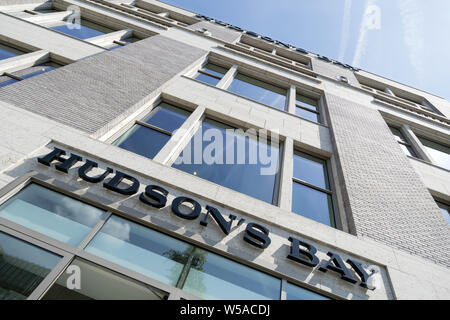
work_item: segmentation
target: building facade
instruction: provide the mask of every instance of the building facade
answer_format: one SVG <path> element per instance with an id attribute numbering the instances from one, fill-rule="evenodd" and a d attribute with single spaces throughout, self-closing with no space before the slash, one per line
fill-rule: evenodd
<path id="1" fill-rule="evenodd" d="M 0 299 L 403 299 L 450 299 L 450 252 L 449 229 L 450 179 L 450 103 L 445 99 L 233 25 L 153 0 L 0 0 L 0 246 Z"/>

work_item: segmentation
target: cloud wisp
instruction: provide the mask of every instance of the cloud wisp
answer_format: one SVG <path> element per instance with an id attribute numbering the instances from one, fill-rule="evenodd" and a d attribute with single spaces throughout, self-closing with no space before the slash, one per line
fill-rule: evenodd
<path id="1" fill-rule="evenodd" d="M 339 54 L 339 59 L 338 57 L 339 62 L 344 60 L 347 49 L 350 32 L 350 26 L 351 18 L 350 14 L 351 12 L 352 0 L 345 0 L 344 7 L 344 12 L 342 25 L 341 36 Z"/>

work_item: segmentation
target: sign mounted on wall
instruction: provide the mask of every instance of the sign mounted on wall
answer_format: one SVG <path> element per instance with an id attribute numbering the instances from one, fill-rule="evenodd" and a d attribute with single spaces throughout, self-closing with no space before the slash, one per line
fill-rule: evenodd
<path id="1" fill-rule="evenodd" d="M 361 263 L 353 259 L 348 258 L 345 263 L 338 253 L 330 250 L 326 253 L 328 259 L 319 260 L 316 247 L 307 241 L 291 236 L 288 239 L 291 244 L 286 258 L 309 268 L 315 268 L 324 273 L 331 271 L 337 275 L 344 281 L 353 284 L 358 284 L 364 288 L 374 290 L 374 286 L 369 284 L 369 280 L 375 272 L 373 270 L 369 273 L 364 269 Z M 206 227 L 212 218 L 225 236 L 229 235 L 235 222 L 238 226 L 245 222 L 244 218 L 238 219 L 233 213 L 226 217 L 215 207 L 207 205 L 204 210 L 198 201 L 187 196 L 178 196 L 172 200 L 170 207 L 173 214 L 180 218 L 188 220 L 199 220 L 199 224 Z M 88 175 L 90 171 L 99 165 L 94 161 L 85 158 L 83 165 L 78 168 L 78 175 L 82 180 L 92 183 L 103 183 L 103 187 L 113 192 L 126 196 L 134 195 L 139 192 L 140 183 L 137 178 L 120 171 L 107 167 L 101 174 L 94 176 Z M 53 151 L 44 156 L 37 158 L 38 162 L 49 167 L 54 161 L 56 170 L 66 173 L 78 162 L 83 161 L 82 157 L 73 153 L 65 157 L 67 151 L 54 147 Z M 244 233 L 243 240 L 256 248 L 263 250 L 271 244 L 270 232 L 268 228 L 256 222 L 247 222 Z M 152 208 L 160 209 L 166 207 L 169 193 L 164 187 L 157 185 L 146 185 L 138 200 Z M 113 174 L 112 178 L 108 178 L 109 174 Z M 206 211 L 202 216 L 202 211 Z"/>

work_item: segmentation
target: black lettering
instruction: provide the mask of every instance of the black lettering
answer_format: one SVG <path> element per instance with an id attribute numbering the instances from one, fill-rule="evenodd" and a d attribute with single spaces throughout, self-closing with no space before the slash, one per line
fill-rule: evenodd
<path id="1" fill-rule="evenodd" d="M 192 220 L 196 219 L 199 215 L 201 211 L 201 207 L 199 203 L 193 199 L 182 196 L 174 199 L 171 206 L 172 212 L 176 215 L 184 219 Z M 191 203 L 194 207 L 191 212 L 192 213 L 186 214 L 181 212 L 179 208 L 182 203 L 183 203 L 186 202 Z"/>
<path id="2" fill-rule="evenodd" d="M 107 168 L 102 174 L 95 176 L 91 177 L 86 174 L 88 172 L 93 168 L 99 167 L 97 163 L 88 159 L 87 159 L 85 164 L 79 168 L 78 173 L 79 177 L 87 182 L 96 183 L 100 182 L 104 180 L 108 174 L 113 172 L 113 169 L 108 167 Z"/>
<path id="3" fill-rule="evenodd" d="M 43 164 L 47 166 L 50 166 L 52 161 L 56 160 L 60 162 L 59 164 L 55 165 L 55 168 L 60 171 L 67 173 L 70 168 L 77 162 L 82 160 L 82 157 L 79 156 L 75 154 L 71 154 L 69 158 L 66 158 L 61 157 L 67 153 L 65 151 L 58 148 L 54 147 L 54 150 L 48 154 L 43 157 L 40 157 L 37 159 L 39 163 Z"/>
<path id="4" fill-rule="evenodd" d="M 268 235 L 269 235 L 269 230 L 263 226 L 260 225 L 255 223 L 248 223 L 246 227 L 244 238 L 244 241 L 254 246 L 262 249 L 266 248 L 270 245 L 271 241 L 271 240 Z"/>
<path id="5" fill-rule="evenodd" d="M 362 264 L 356 261 L 349 259 L 347 259 L 346 262 L 350 264 L 355 272 L 357 273 L 361 280 L 360 286 L 365 287 L 363 288 L 368 288 L 367 281 L 369 279 L 370 275 L 366 272 L 362 266 Z"/>
<path id="6" fill-rule="evenodd" d="M 296 51 L 304 54 L 308 54 L 309 53 L 305 50 L 301 48 L 296 48 Z"/>
<path id="7" fill-rule="evenodd" d="M 223 232 L 227 235 L 229 234 L 231 230 L 231 226 L 233 222 L 236 218 L 236 216 L 231 214 L 229 216 L 230 220 L 227 222 L 222 215 L 219 210 L 215 208 L 208 205 L 207 204 L 206 209 L 207 211 L 204 217 L 199 223 L 203 226 L 207 226 L 208 222 L 206 221 L 210 213 Z"/>
<path id="8" fill-rule="evenodd" d="M 319 270 L 323 272 L 327 272 L 329 270 L 336 272 L 341 275 L 341 279 L 342 279 L 349 282 L 353 284 L 357 282 L 357 280 L 355 279 L 347 268 L 342 260 L 339 255 L 332 252 L 328 252 L 327 254 L 330 258 L 326 263 L 324 266 L 319 266 Z"/>
<path id="9" fill-rule="evenodd" d="M 290 252 L 287 258 L 305 265 L 310 267 L 314 267 L 318 265 L 319 261 L 316 255 L 317 249 L 313 245 L 292 237 L 289 237 L 289 241 L 291 241 L 291 245 Z M 300 245 L 306 248 L 307 250 L 300 249 Z"/>
<path id="10" fill-rule="evenodd" d="M 144 203 L 156 208 L 161 208 L 165 206 L 167 201 L 167 196 L 169 192 L 165 189 L 159 186 L 155 185 L 148 185 L 143 193 L 141 193 L 139 199 Z M 148 200 L 147 197 L 153 200 L 153 201 Z"/>
<path id="11" fill-rule="evenodd" d="M 132 195 L 136 193 L 137 193 L 140 184 L 138 180 L 135 178 L 129 175 L 119 171 L 116 171 L 116 173 L 114 177 L 110 180 L 109 181 L 104 183 L 103 186 L 108 189 L 115 192 L 125 195 Z M 118 186 L 124 179 L 128 180 L 132 182 L 132 185 L 125 188 L 119 188 Z"/>
<path id="12" fill-rule="evenodd" d="M 246 31 L 246 34 L 253 37 L 258 37 L 259 35 L 257 33 L 250 31 Z"/>

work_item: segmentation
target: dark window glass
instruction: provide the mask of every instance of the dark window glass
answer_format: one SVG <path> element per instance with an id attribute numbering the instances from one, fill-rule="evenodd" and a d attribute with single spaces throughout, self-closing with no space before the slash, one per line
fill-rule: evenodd
<path id="1" fill-rule="evenodd" d="M 422 137 L 418 137 L 424 146 L 426 150 L 433 160 L 437 165 L 444 168 L 448 170 L 450 170 L 450 147 L 444 145 L 436 142 L 434 142 Z"/>
<path id="2" fill-rule="evenodd" d="M 0 206 L 0 217 L 4 218 L 28 228 L 46 235 L 68 244 L 76 246 L 86 237 L 91 230 L 100 220 L 104 213 L 104 211 L 35 184 L 30 184 L 10 199 Z"/>
<path id="3" fill-rule="evenodd" d="M 210 63 L 207 63 L 202 69 L 198 71 L 197 76 L 196 74 L 195 79 L 215 86 L 222 78 L 227 71 L 228 70 L 224 68 Z"/>
<path id="4" fill-rule="evenodd" d="M 76 258 L 68 268 L 69 271 L 63 272 L 57 280 L 46 293 L 42 300 L 166 300 L 167 294 L 150 286 L 89 262 Z M 67 286 L 68 280 L 70 281 L 69 276 L 73 274 L 73 268 L 79 268 L 80 272 L 80 288 L 69 289 Z"/>
<path id="5" fill-rule="evenodd" d="M 14 83 L 20 81 L 15 79 L 8 77 L 10 76 L 0 76 L 0 88 Z"/>
<path id="6" fill-rule="evenodd" d="M 105 259 L 170 285 L 176 286 L 182 271 L 187 260 L 187 256 L 182 253 L 190 251 L 190 245 L 140 225 L 116 216 L 111 216 L 103 227 L 86 248 L 86 251 L 99 256 Z"/>
<path id="7" fill-rule="evenodd" d="M 450 224 L 450 206 L 447 205 L 443 203 L 439 202 L 437 202 L 437 204 L 439 207 L 442 213 L 448 224 Z"/>
<path id="8" fill-rule="evenodd" d="M 292 211 L 301 215 L 330 226 L 334 226 L 334 220 L 329 182 L 326 165 L 325 161 L 306 154 L 301 152 L 296 151 L 294 154 L 293 182 L 292 201 Z"/>
<path id="9" fill-rule="evenodd" d="M 185 281 L 182 287 L 184 290 L 202 298 L 210 300 L 217 299 L 250 300 L 259 300 L 270 299 L 275 300 L 280 299 L 280 290 L 281 280 L 233 261 L 198 248 L 196 248 L 193 254 L 194 258 L 191 264 Z"/>
<path id="10" fill-rule="evenodd" d="M 278 172 L 279 148 L 271 145 L 270 142 L 266 143 L 259 141 L 254 137 L 242 134 L 233 130 L 230 126 L 208 119 L 206 119 L 191 141 L 186 147 L 173 165 L 173 167 L 226 187 L 270 203 L 274 202 L 274 195 L 276 180 L 276 176 Z M 274 169 L 272 174 L 260 174 L 271 166 L 263 164 L 257 156 L 260 152 L 267 155 L 276 162 L 271 164 Z M 209 133 L 214 132 L 214 140 L 216 135 L 218 139 L 217 146 L 217 150 L 209 152 L 204 152 L 206 147 L 210 148 L 211 141 L 204 141 L 203 135 L 209 131 Z M 195 154 L 203 155 L 205 153 L 210 154 L 215 157 L 211 162 L 205 161 L 204 156 L 199 162 Z M 201 145 L 202 150 L 201 154 L 196 148 Z M 196 145 L 196 141 L 201 142 Z"/>
<path id="11" fill-rule="evenodd" d="M 328 180 L 326 169 L 325 161 L 311 156 L 301 152 L 294 152 L 294 177 L 301 180 L 318 187 L 325 189 L 329 189 Z"/>
<path id="12" fill-rule="evenodd" d="M 292 284 L 288 282 L 285 289 L 286 289 L 286 299 L 289 300 L 330 300 L 330 299 L 326 297 L 298 286 Z"/>
<path id="13" fill-rule="evenodd" d="M 71 23 L 66 22 L 62 25 L 55 26 L 49 27 L 52 29 L 66 34 L 76 38 L 82 39 L 86 39 L 109 33 L 114 31 L 110 29 L 89 21 L 81 19 L 81 24 Z"/>
<path id="14" fill-rule="evenodd" d="M 61 257 L 4 233 L 0 231 L 0 300 L 23 300 L 27 298 L 58 263 Z"/>
<path id="15" fill-rule="evenodd" d="M 330 226 L 334 226 L 334 222 L 331 199 L 330 195 L 326 193 L 306 186 L 299 183 L 293 182 L 292 211 L 306 217 L 316 221 Z"/>
<path id="16" fill-rule="evenodd" d="M 238 74 L 233 80 L 231 84 L 228 89 L 230 91 L 243 96 L 273 107 L 281 110 L 285 110 L 286 104 L 286 90 L 273 85 L 247 76 L 242 74 Z"/>
<path id="17" fill-rule="evenodd" d="M 165 103 L 161 103 L 146 117 L 141 121 L 138 122 L 112 144 L 135 153 L 139 154 L 148 158 L 153 159 L 156 155 L 170 139 L 172 133 L 182 125 L 189 115 L 189 112 Z M 153 127 L 147 127 L 143 124 L 151 125 Z"/>
<path id="18" fill-rule="evenodd" d="M 266 274 L 204 250 L 193 246 L 117 216 L 111 217 L 87 247 L 86 251 L 170 285 L 175 286 L 202 298 L 209 299 L 280 299 L 280 280 Z"/>
<path id="19" fill-rule="evenodd" d="M 19 55 L 23 54 L 25 53 L 21 51 L 6 45 L 0 44 L 0 60 L 1 60 L 13 57 Z"/>
<path id="20" fill-rule="evenodd" d="M 300 107 L 303 107 L 312 111 L 318 111 L 318 104 L 317 100 L 298 94 L 296 96 L 296 105 Z"/>

